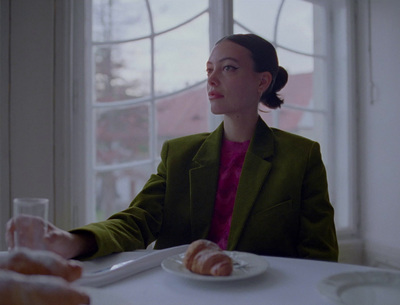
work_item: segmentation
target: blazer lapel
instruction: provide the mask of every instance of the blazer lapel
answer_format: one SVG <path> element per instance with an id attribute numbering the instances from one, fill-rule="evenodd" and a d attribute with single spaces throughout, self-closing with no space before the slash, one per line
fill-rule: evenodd
<path id="1" fill-rule="evenodd" d="M 210 227 L 213 214 L 219 171 L 220 151 L 223 132 L 223 124 L 221 124 L 204 142 L 193 159 L 190 171 L 190 192 L 191 210 L 192 236 L 193 240 L 201 238 L 206 238 Z"/>
<path id="2" fill-rule="evenodd" d="M 227 246 L 229 251 L 235 249 L 242 232 L 255 201 L 262 186 L 267 178 L 271 168 L 271 162 L 265 160 L 272 155 L 274 150 L 272 132 L 264 122 L 259 118 L 257 125 L 255 134 L 252 139 L 247 153 L 244 162 L 237 191 L 233 213 L 231 223 L 231 227 Z"/>

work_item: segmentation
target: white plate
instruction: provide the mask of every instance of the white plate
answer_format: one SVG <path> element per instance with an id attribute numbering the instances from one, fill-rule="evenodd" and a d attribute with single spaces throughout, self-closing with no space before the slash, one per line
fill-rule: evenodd
<path id="1" fill-rule="evenodd" d="M 337 304 L 348 305 L 360 304 L 365 305 L 396 305 L 400 304 L 400 273 L 381 271 L 367 271 L 363 272 L 354 272 L 342 273 L 331 276 L 321 281 L 318 285 L 318 290 L 324 295 Z"/>
<path id="2" fill-rule="evenodd" d="M 188 270 L 183 264 L 184 253 L 169 257 L 164 260 L 161 265 L 164 270 L 175 275 L 191 279 L 207 281 L 228 281 L 244 279 L 258 275 L 266 271 L 269 264 L 264 258 L 254 254 L 244 252 L 230 251 L 223 251 L 232 258 L 234 262 L 234 266 L 232 274 L 228 276 L 213 276 L 196 274 Z"/>

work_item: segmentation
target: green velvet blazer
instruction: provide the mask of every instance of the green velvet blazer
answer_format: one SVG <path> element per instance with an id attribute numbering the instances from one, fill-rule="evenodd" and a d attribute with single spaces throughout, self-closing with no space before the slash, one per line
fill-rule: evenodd
<path id="1" fill-rule="evenodd" d="M 231 223 L 231 229 L 228 240 L 228 250 L 244 251 L 265 255 L 317 259 L 337 261 L 338 249 L 334 220 L 334 211 L 329 199 L 326 173 L 317 142 L 276 129 L 270 128 L 260 118 L 245 158 L 239 183 Z M 200 238 L 207 238 L 212 218 L 219 171 L 220 151 L 223 134 L 223 122 L 214 132 L 193 135 L 166 141 L 162 147 L 161 160 L 156 173 L 151 176 L 141 192 L 136 196 L 128 208 L 112 216 L 104 222 L 90 224 L 72 232 L 89 231 L 95 235 L 99 251 L 92 257 L 105 255 L 113 252 L 128 251 L 143 248 L 156 239 L 155 249 L 160 249 L 189 243 Z"/>

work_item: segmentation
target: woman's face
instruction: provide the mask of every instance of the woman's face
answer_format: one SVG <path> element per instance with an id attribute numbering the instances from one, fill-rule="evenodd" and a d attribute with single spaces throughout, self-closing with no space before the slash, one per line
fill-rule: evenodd
<path id="1" fill-rule="evenodd" d="M 268 72 L 259 73 L 254 71 L 254 63 L 249 50 L 239 45 L 228 40 L 225 40 L 216 45 L 210 55 L 207 65 L 207 70 L 208 81 L 207 85 L 208 95 L 211 105 L 211 110 L 214 114 L 237 115 L 243 115 L 247 113 L 253 113 L 258 111 L 258 105 L 261 95 L 268 87 L 271 80 L 271 74 Z"/>

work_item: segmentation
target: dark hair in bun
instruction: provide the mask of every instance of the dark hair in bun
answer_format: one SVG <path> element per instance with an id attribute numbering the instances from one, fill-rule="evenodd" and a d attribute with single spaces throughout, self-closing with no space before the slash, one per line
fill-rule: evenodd
<path id="1" fill-rule="evenodd" d="M 246 48 L 251 52 L 254 63 L 254 68 L 256 72 L 263 72 L 267 71 L 271 73 L 272 77 L 272 81 L 269 87 L 262 95 L 259 102 L 272 109 L 279 108 L 284 101 L 277 93 L 285 86 L 288 80 L 288 73 L 284 68 L 279 66 L 277 54 L 273 45 L 266 40 L 254 34 L 233 34 L 235 35 L 230 35 L 223 38 L 216 43 L 217 44 L 225 40 L 229 40 Z"/>

